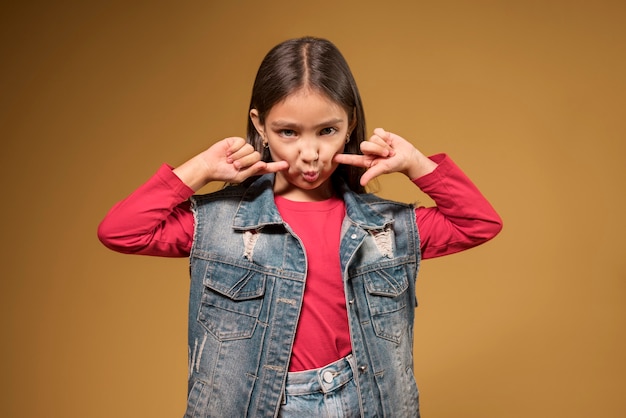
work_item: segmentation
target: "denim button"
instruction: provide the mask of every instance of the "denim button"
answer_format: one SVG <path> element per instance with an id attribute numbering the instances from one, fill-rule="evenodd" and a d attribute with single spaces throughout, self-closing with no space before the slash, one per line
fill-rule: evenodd
<path id="1" fill-rule="evenodd" d="M 331 383 L 333 380 L 333 373 L 330 371 L 325 371 L 323 374 L 323 380 L 327 383 Z"/>
<path id="2" fill-rule="evenodd" d="M 356 234 L 352 234 L 351 237 L 351 239 L 356 239 L 357 237 L 357 235 Z"/>

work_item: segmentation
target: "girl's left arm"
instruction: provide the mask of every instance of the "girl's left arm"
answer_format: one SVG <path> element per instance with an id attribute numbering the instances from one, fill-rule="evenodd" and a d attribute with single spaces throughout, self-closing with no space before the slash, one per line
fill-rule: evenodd
<path id="1" fill-rule="evenodd" d="M 490 204 L 466 175 L 444 154 L 428 158 L 405 139 L 393 133 L 377 128 L 369 139 L 360 144 L 362 155 L 350 154 L 339 154 L 335 156 L 335 162 L 367 168 L 361 179 L 361 184 L 365 185 L 374 178 L 382 174 L 397 172 L 403 173 L 435 201 L 436 207 L 416 209 L 417 224 L 420 235 L 422 258 L 431 258 L 454 253 L 474 247 L 489 240 L 499 233 L 502 228 L 502 220 Z"/>
<path id="2" fill-rule="evenodd" d="M 412 181 L 435 201 L 436 207 L 416 207 L 417 224 L 420 235 L 420 245 L 423 259 L 438 257 L 462 251 L 479 245 L 495 237 L 502 230 L 502 220 L 495 210 L 474 184 L 452 160 L 446 154 L 440 154 L 429 158 L 438 165 L 433 171 Z"/>

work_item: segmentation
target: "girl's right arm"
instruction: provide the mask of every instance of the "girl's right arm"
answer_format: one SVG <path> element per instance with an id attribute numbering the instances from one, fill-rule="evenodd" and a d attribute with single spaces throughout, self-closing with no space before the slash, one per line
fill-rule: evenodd
<path id="1" fill-rule="evenodd" d="M 175 169 L 165 165 L 160 168 L 154 176 L 129 196 L 114 206 L 99 225 L 98 236 L 102 243 L 112 250 L 124 253 L 174 257 L 188 256 L 191 248 L 194 232 L 194 221 L 188 199 L 199 189 L 210 182 L 215 181 L 238 183 L 251 176 L 287 169 L 288 165 L 285 161 L 266 163 L 260 160 L 260 155 L 243 138 L 227 138 L 220 141 Z"/>
<path id="2" fill-rule="evenodd" d="M 173 257 L 183 257 L 188 256 L 191 248 L 194 230 L 194 221 L 188 200 L 194 192 L 174 174 L 171 167 L 164 164 L 149 180 L 137 189 L 129 196 L 112 207 L 98 227 L 98 237 L 103 244 L 110 249 L 121 253 Z"/>

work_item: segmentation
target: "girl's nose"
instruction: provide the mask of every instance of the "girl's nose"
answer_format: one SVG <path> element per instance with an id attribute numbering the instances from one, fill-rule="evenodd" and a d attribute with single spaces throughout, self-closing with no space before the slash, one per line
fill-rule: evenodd
<path id="1" fill-rule="evenodd" d="M 319 160 L 319 148 L 317 140 L 314 139 L 302 138 L 300 153 L 301 159 L 306 162 L 311 162 Z"/>

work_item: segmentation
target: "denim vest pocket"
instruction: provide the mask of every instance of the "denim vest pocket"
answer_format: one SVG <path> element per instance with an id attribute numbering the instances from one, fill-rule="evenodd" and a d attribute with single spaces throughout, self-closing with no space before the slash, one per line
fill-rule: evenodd
<path id="1" fill-rule="evenodd" d="M 369 309 L 374 330 L 377 336 L 394 342 L 399 343 L 403 334 L 407 328 L 407 316 L 405 312 L 407 308 L 407 301 L 406 292 L 409 286 L 408 285 L 407 273 L 403 265 L 396 265 L 390 267 L 369 271 L 364 274 L 364 282 L 366 290 L 366 296 Z"/>
<path id="2" fill-rule="evenodd" d="M 204 286 L 197 320 L 212 334 L 220 341 L 249 338 L 253 334 L 262 304 L 265 287 L 265 276 L 261 273 L 242 267 L 213 261 L 208 263 L 206 272 L 203 282 Z"/>

